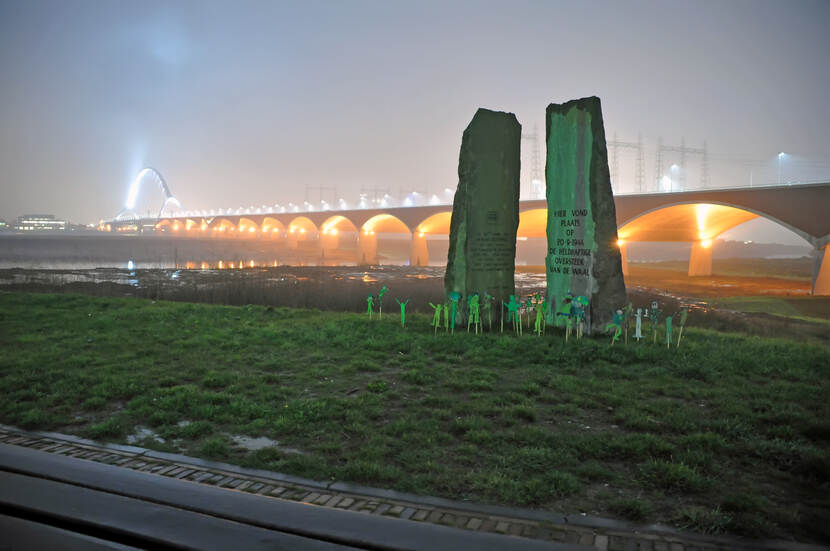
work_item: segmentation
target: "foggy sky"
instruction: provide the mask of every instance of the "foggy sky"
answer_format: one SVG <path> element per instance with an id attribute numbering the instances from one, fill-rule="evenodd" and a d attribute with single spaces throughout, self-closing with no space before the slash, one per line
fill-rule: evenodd
<path id="1" fill-rule="evenodd" d="M 158 168 L 186 209 L 208 209 L 304 201 L 306 185 L 332 186 L 347 200 L 356 198 L 361 186 L 433 192 L 456 185 L 461 134 L 478 107 L 515 112 L 526 133 L 536 124 L 543 137 L 546 104 L 595 94 L 602 98 L 607 135 L 635 142 L 639 132 L 650 148 L 659 135 L 667 143 L 707 144 L 713 157 L 772 160 L 780 150 L 802 158 L 830 159 L 830 3 L 825 0 L 664 2 L 423 1 L 161 2 L 0 0 L 0 217 L 10 220 L 23 213 L 46 212 L 84 223 L 114 216 L 123 205 L 131 179 L 144 165 Z M 529 178 L 528 142 L 523 142 L 523 187 Z M 145 200 L 160 206 L 158 190 L 147 187 Z M 652 158 L 646 167 L 652 180 Z"/>

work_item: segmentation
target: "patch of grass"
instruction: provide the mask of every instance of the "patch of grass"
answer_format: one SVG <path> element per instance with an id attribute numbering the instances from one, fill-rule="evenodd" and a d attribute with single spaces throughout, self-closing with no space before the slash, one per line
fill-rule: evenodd
<path id="1" fill-rule="evenodd" d="M 612 499 L 608 504 L 609 510 L 617 516 L 628 520 L 637 521 L 642 521 L 652 517 L 654 510 L 652 504 L 648 501 L 632 498 L 621 498 Z"/>
<path id="2" fill-rule="evenodd" d="M 432 333 L 428 317 L 413 313 L 404 332 L 392 315 L 369 324 L 362 315 L 252 306 L 232 307 L 116 298 L 0 293 L 0 422 L 35 429 L 56 430 L 122 444 L 137 426 L 149 427 L 167 442 L 143 442 L 152 447 L 322 480 L 341 480 L 448 498 L 561 511 L 585 510 L 646 522 L 666 522 L 701 531 L 777 536 L 808 533 L 824 499 L 820 484 L 830 478 L 830 403 L 830 353 L 826 347 L 687 328 L 680 349 L 642 344 L 608 346 L 607 338 L 565 342 L 561 333 L 551 329 L 545 337 Z M 249 452 L 231 444 L 231 435 L 265 436 L 279 442 L 279 447 Z"/>

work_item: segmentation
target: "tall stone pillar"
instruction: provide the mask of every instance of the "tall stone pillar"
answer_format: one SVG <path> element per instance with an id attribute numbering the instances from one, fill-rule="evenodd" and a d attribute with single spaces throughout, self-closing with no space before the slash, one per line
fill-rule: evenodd
<path id="1" fill-rule="evenodd" d="M 548 316 L 548 323 L 557 323 L 556 312 L 567 295 L 588 297 L 590 306 L 586 313 L 586 333 L 602 329 L 612 318 L 615 310 L 625 305 L 626 295 L 616 224 L 615 204 L 612 194 L 600 100 L 595 96 L 559 104 L 549 104 L 546 113 L 546 142 L 547 146 L 546 179 L 548 213 L 547 222 L 548 253 L 546 257 Z"/>
<path id="2" fill-rule="evenodd" d="M 692 243 L 688 272 L 689 276 L 712 276 L 712 242 L 696 241 Z"/>
<path id="3" fill-rule="evenodd" d="M 417 230 L 412 233 L 412 238 L 410 252 L 410 266 L 428 266 L 429 256 L 427 245 L 426 234 Z"/>
<path id="4" fill-rule="evenodd" d="M 358 243 L 358 265 L 373 265 L 378 263 L 377 252 L 377 236 L 374 231 L 364 230 L 359 234 Z"/>
<path id="5" fill-rule="evenodd" d="M 519 220 L 519 189 L 521 127 L 514 114 L 478 109 L 462 136 L 458 172 L 459 180 L 454 199 L 450 230 L 448 260 L 445 275 L 445 293 L 457 292 L 463 297 L 462 304 L 466 303 L 467 296 L 477 292 L 482 295 L 486 292 L 495 297 L 497 303 L 506 302 L 511 294 L 515 294 L 514 272 L 515 266 L 516 234 Z"/>
<path id="6" fill-rule="evenodd" d="M 816 252 L 814 274 L 812 286 L 812 294 L 815 296 L 826 296 L 830 295 L 830 242 L 821 248 L 817 248 Z"/>

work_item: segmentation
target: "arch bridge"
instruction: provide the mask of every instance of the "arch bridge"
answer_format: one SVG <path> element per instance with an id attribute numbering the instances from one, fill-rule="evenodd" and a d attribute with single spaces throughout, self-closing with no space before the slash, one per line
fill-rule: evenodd
<path id="1" fill-rule="evenodd" d="M 830 294 L 830 183 L 819 183 L 751 188 L 727 189 L 615 196 L 618 242 L 623 258 L 623 269 L 627 274 L 626 245 L 632 242 L 691 242 L 689 276 L 712 275 L 712 243 L 722 233 L 742 223 L 760 217 L 774 221 L 805 239 L 815 250 L 813 294 Z M 329 257 L 352 242 L 360 264 L 376 264 L 378 259 L 378 236 L 395 234 L 410 241 L 410 264 L 425 266 L 429 260 L 427 237 L 434 235 L 449 235 L 451 205 L 281 213 L 219 215 L 211 217 L 167 217 L 158 219 L 156 231 L 200 237 L 283 240 L 289 248 L 310 247 L 318 249 L 321 257 Z M 546 237 L 547 209 L 546 200 L 521 201 L 518 239 Z"/>

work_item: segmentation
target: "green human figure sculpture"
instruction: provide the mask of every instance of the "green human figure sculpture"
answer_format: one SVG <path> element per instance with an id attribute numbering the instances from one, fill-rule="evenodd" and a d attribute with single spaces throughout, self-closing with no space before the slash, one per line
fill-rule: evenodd
<path id="1" fill-rule="evenodd" d="M 577 339 L 581 339 L 584 335 L 585 315 L 589 305 L 589 299 L 584 296 L 577 296 L 572 302 L 577 304 L 576 311 L 577 335 Z"/>
<path id="2" fill-rule="evenodd" d="M 405 328 L 405 308 L 409 301 L 409 299 L 408 298 L 405 302 L 401 302 L 396 298 L 396 302 L 400 305 L 401 317 L 401 326 Z"/>
<path id="3" fill-rule="evenodd" d="M 383 297 L 386 292 L 388 292 L 388 289 L 386 285 L 383 285 L 378 295 L 379 313 L 379 319 L 383 318 L 382 317 L 382 313 Z"/>
<path id="4" fill-rule="evenodd" d="M 480 306 L 478 293 L 475 293 L 470 296 L 468 301 L 469 313 L 467 330 L 469 333 L 470 323 L 474 325 L 476 334 L 479 334 L 480 316 Z"/>
<path id="5" fill-rule="evenodd" d="M 623 310 L 619 309 L 615 311 L 615 312 L 612 318 L 612 321 L 607 324 L 605 328 L 606 333 L 613 329 L 614 331 L 610 345 L 613 346 L 615 342 L 617 342 L 622 332 L 622 325 L 624 317 Z"/>
<path id="6" fill-rule="evenodd" d="M 527 329 L 530 330 L 530 324 L 532 315 L 531 315 L 534 310 L 533 299 L 532 295 L 525 300 L 524 306 L 528 313 L 527 320 Z"/>
<path id="7" fill-rule="evenodd" d="M 454 291 L 449 294 L 449 296 L 451 303 L 450 309 L 451 315 L 451 333 L 454 334 L 454 330 L 456 323 L 458 304 L 461 296 L 458 292 Z"/>
<path id="8" fill-rule="evenodd" d="M 575 307 L 573 297 L 569 292 L 563 299 L 562 305 L 557 313 L 557 325 L 561 315 L 565 325 L 565 331 L 566 343 L 568 342 L 572 329 L 575 318 L 574 319 L 575 311 Z"/>
<path id="9" fill-rule="evenodd" d="M 679 332 L 676 346 L 679 348 L 680 343 L 683 333 L 688 314 L 688 308 L 684 308 L 680 311 L 679 328 Z"/>
<path id="10" fill-rule="evenodd" d="M 545 303 L 539 299 L 537 294 L 537 301 L 532 305 L 536 313 L 536 317 L 534 326 L 534 330 L 538 337 L 543 334 L 544 322 L 544 317 Z"/>
<path id="11" fill-rule="evenodd" d="M 509 295 L 509 302 L 504 304 L 508 311 L 508 322 L 512 321 L 513 323 L 514 330 L 517 335 L 521 335 L 521 323 L 518 318 L 518 314 L 521 303 L 516 301 L 515 295 Z"/>
<path id="12" fill-rule="evenodd" d="M 439 303 L 440 304 L 434 305 L 433 303 L 429 302 L 430 307 L 434 309 L 434 313 L 431 325 L 434 327 L 434 334 L 437 335 L 437 331 L 440 326 L 441 322 L 441 316 L 443 308 L 443 305 Z"/>
<path id="13" fill-rule="evenodd" d="M 630 321 L 632 317 L 633 313 L 633 306 L 630 301 L 623 310 L 623 324 L 625 343 L 627 345 L 628 330 L 630 325 Z"/>
<path id="14" fill-rule="evenodd" d="M 372 294 L 369 294 L 367 300 L 367 312 L 369 320 L 373 319 L 372 318 L 373 311 L 374 299 Z"/>
<path id="15" fill-rule="evenodd" d="M 559 310 L 557 311 L 555 324 L 558 326 L 560 325 L 560 318 L 564 324 L 566 328 L 566 341 L 568 336 L 567 331 L 570 324 L 570 320 L 571 302 L 573 298 L 569 292 L 563 299 Z"/>
<path id="16" fill-rule="evenodd" d="M 652 332 L 653 336 L 653 343 L 656 344 L 656 340 L 660 321 L 662 313 L 659 308 L 659 305 L 657 301 L 653 301 L 651 304 L 651 310 L 649 313 L 649 318 Z"/>
<path id="17" fill-rule="evenodd" d="M 449 333 L 449 329 L 450 323 L 449 324 L 450 315 L 450 311 L 449 307 L 445 302 L 443 305 L 443 311 L 445 328 L 445 332 Z"/>
<path id="18" fill-rule="evenodd" d="M 486 292 L 485 291 L 483 299 L 483 308 L 488 320 L 488 330 L 492 331 L 492 305 L 494 298 L 493 296 Z"/>
<path id="19" fill-rule="evenodd" d="M 672 343 L 672 335 L 673 331 L 672 329 L 673 319 L 673 315 L 671 316 L 666 316 L 665 320 L 666 332 L 666 344 L 667 350 Z"/>

